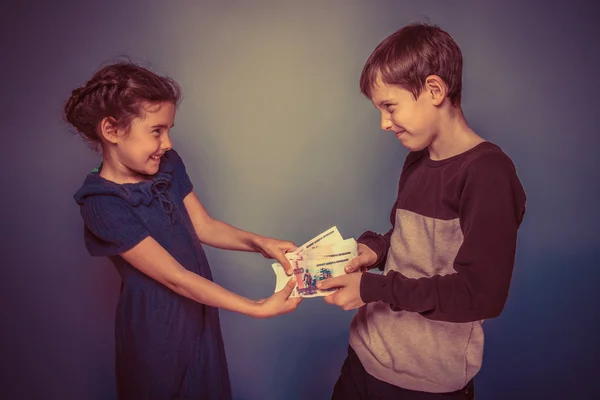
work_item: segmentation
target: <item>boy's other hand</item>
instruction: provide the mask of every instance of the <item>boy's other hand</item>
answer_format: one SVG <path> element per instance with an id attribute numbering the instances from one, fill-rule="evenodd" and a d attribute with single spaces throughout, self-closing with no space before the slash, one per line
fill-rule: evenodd
<path id="1" fill-rule="evenodd" d="M 358 255 L 355 257 L 346 265 L 345 270 L 346 273 L 351 273 L 359 270 L 363 272 L 367 271 L 368 269 L 376 263 L 377 259 L 377 254 L 371 249 L 367 246 L 359 242 L 357 246 L 358 251 Z"/>
<path id="2" fill-rule="evenodd" d="M 365 304 L 360 295 L 360 285 L 362 273 L 353 273 L 325 279 L 317 283 L 317 288 L 320 289 L 339 288 L 340 289 L 324 298 L 325 302 L 338 306 L 345 310 L 350 310 L 358 308 Z"/>

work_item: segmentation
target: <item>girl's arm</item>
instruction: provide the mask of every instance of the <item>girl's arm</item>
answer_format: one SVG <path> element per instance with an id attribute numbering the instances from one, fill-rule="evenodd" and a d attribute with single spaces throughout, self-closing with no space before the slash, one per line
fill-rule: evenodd
<path id="1" fill-rule="evenodd" d="M 288 298 L 295 285 L 294 278 L 290 279 L 287 286 L 264 301 L 253 301 L 229 291 L 213 282 L 185 269 L 157 242 L 151 237 L 147 237 L 131 249 L 120 254 L 124 259 L 137 269 L 180 295 L 210 306 L 221 308 L 258 318 L 266 318 L 291 312 L 297 307 L 301 300 L 300 298 Z"/>
<path id="2" fill-rule="evenodd" d="M 291 274 L 291 266 L 285 257 L 285 253 L 296 249 L 298 247 L 292 242 L 279 240 L 262 236 L 242 230 L 215 219 L 210 216 L 193 191 L 184 198 L 184 204 L 192 222 L 195 231 L 201 242 L 214 247 L 222 249 L 255 252 L 260 252 L 267 258 L 273 258 L 283 265 L 286 270 Z"/>
<path id="3" fill-rule="evenodd" d="M 260 251 L 258 244 L 262 237 L 258 235 L 238 229 L 221 221 L 212 218 L 203 206 L 194 192 L 190 192 L 184 199 L 184 204 L 192 222 L 195 230 L 201 242 L 214 247 L 229 250 L 256 252 Z"/>

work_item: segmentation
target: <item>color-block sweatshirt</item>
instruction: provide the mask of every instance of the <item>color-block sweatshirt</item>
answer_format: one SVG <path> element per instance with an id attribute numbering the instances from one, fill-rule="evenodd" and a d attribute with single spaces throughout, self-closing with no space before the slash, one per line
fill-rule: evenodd
<path id="1" fill-rule="evenodd" d="M 399 183 L 398 196 L 391 214 L 392 227 L 384 236 L 368 230 L 357 241 L 366 245 L 379 255 L 376 266 L 384 271 L 383 275 L 366 272 L 361 279 L 360 294 L 366 305 L 360 308 L 351 325 L 350 343 L 369 374 L 381 380 L 406 389 L 438 393 L 454 391 L 463 387 L 481 369 L 484 338 L 482 320 L 497 317 L 503 309 L 507 298 L 514 264 L 518 230 L 525 213 L 526 196 L 511 160 L 499 147 L 489 142 L 484 142 L 461 154 L 441 161 L 430 160 L 427 150 L 409 153 L 404 164 Z"/>

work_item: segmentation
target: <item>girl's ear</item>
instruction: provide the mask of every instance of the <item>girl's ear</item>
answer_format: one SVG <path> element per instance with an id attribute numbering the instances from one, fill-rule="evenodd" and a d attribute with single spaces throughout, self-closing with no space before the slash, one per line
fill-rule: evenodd
<path id="1" fill-rule="evenodd" d="M 114 118 L 110 117 L 106 117 L 102 119 L 99 125 L 99 130 L 100 136 L 110 143 L 116 144 L 118 141 L 118 127 Z"/>

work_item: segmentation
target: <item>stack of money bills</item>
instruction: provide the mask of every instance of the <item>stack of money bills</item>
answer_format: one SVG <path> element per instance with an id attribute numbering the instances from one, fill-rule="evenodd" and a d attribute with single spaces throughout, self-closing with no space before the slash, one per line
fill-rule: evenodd
<path id="1" fill-rule="evenodd" d="M 337 289 L 320 290 L 316 288 L 316 283 L 321 280 L 345 274 L 345 267 L 351 259 L 357 256 L 357 243 L 354 238 L 344 239 L 335 226 L 310 240 L 292 252 L 285 254 L 293 269 L 293 275 L 298 283 L 289 297 L 310 297 L 325 296 Z M 272 263 L 276 278 L 275 292 L 280 291 L 292 277 L 287 275 L 281 263 Z"/>

